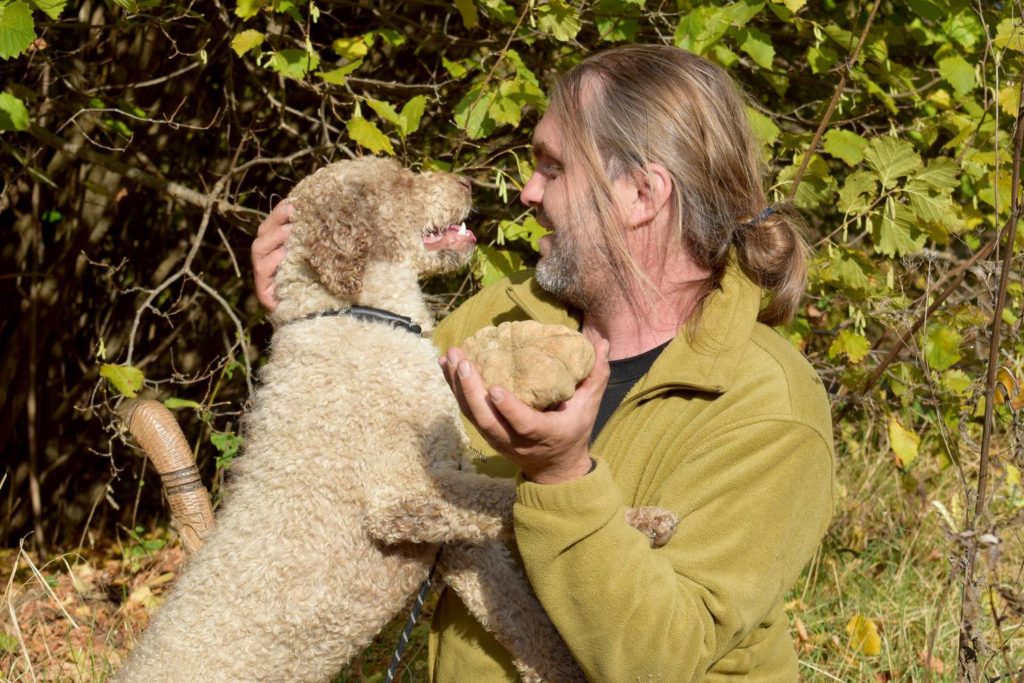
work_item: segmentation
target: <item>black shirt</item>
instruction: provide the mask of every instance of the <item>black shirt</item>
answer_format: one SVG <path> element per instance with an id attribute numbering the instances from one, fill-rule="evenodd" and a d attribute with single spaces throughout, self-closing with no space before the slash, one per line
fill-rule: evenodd
<path id="1" fill-rule="evenodd" d="M 670 342 L 666 342 L 636 356 L 610 361 L 610 376 L 608 385 L 602 397 L 598 412 L 591 436 L 591 444 L 595 440 L 603 427 L 635 383 L 646 374 L 657 358 Z"/>

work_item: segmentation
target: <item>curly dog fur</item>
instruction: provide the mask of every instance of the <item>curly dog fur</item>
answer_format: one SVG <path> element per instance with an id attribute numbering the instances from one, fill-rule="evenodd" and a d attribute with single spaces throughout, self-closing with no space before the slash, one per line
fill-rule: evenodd
<path id="1" fill-rule="evenodd" d="M 450 543 L 439 563 L 442 574 L 480 619 L 519 659 L 517 663 L 527 680 L 579 681 L 582 677 L 501 539 L 510 534 L 514 484 L 455 469 L 465 445 L 455 402 L 436 364 L 437 354 L 428 339 L 378 322 L 318 314 L 356 304 L 385 309 L 410 317 L 427 331 L 433 323 L 418 286 L 420 277 L 457 268 L 469 257 L 461 249 L 426 250 L 423 237 L 431 229 L 463 221 L 470 207 L 468 182 L 448 174 L 414 174 L 391 161 L 369 158 L 329 165 L 298 184 L 290 198 L 296 211 L 287 255 L 276 276 L 278 299 L 270 357 L 246 422 L 245 456 L 237 460 L 214 530 L 189 565 L 117 677 L 122 681 L 327 681 L 405 606 L 426 576 L 442 543 Z"/>

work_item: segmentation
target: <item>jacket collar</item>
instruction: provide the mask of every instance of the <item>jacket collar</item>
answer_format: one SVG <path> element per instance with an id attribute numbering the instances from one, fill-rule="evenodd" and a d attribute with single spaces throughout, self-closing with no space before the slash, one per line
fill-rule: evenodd
<path id="1" fill-rule="evenodd" d="M 727 269 L 718 290 L 711 293 L 705 302 L 697 330 L 691 335 L 683 328 L 659 356 L 647 374 L 628 394 L 627 399 L 652 395 L 672 388 L 683 388 L 719 394 L 723 393 L 735 384 L 743 355 L 753 332 L 762 297 L 762 290 L 744 275 L 734 261 Z M 509 278 L 505 291 L 515 305 L 531 318 L 545 324 L 560 324 L 579 330 L 582 318 L 579 312 L 568 308 L 536 284 L 530 270 Z"/>

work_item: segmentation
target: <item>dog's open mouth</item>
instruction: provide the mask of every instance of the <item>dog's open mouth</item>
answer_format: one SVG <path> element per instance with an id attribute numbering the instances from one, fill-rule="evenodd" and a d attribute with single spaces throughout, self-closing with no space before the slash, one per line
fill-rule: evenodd
<path id="1" fill-rule="evenodd" d="M 476 236 L 468 229 L 464 221 L 459 224 L 451 224 L 446 226 L 435 228 L 424 234 L 422 239 L 425 248 L 429 251 L 449 250 L 464 251 L 473 247 L 476 243 Z"/>

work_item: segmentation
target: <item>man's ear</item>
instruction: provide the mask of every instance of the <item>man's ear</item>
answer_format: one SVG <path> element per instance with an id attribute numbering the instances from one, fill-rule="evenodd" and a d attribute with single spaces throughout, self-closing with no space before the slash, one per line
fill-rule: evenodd
<path id="1" fill-rule="evenodd" d="M 630 195 L 632 202 L 629 215 L 629 227 L 638 227 L 648 224 L 662 211 L 666 209 L 672 193 L 673 185 L 672 177 L 662 165 L 652 162 L 643 168 L 633 171 L 630 175 L 630 179 L 633 186 Z"/>
<path id="2" fill-rule="evenodd" d="M 364 220 L 359 220 L 363 212 L 357 209 L 349 213 L 339 206 L 330 216 L 318 215 L 316 211 L 300 237 L 305 248 L 307 261 L 314 270 L 322 284 L 333 294 L 341 299 L 355 301 L 360 291 L 372 244 L 372 227 Z M 301 212 L 297 217 L 302 221 Z"/>

